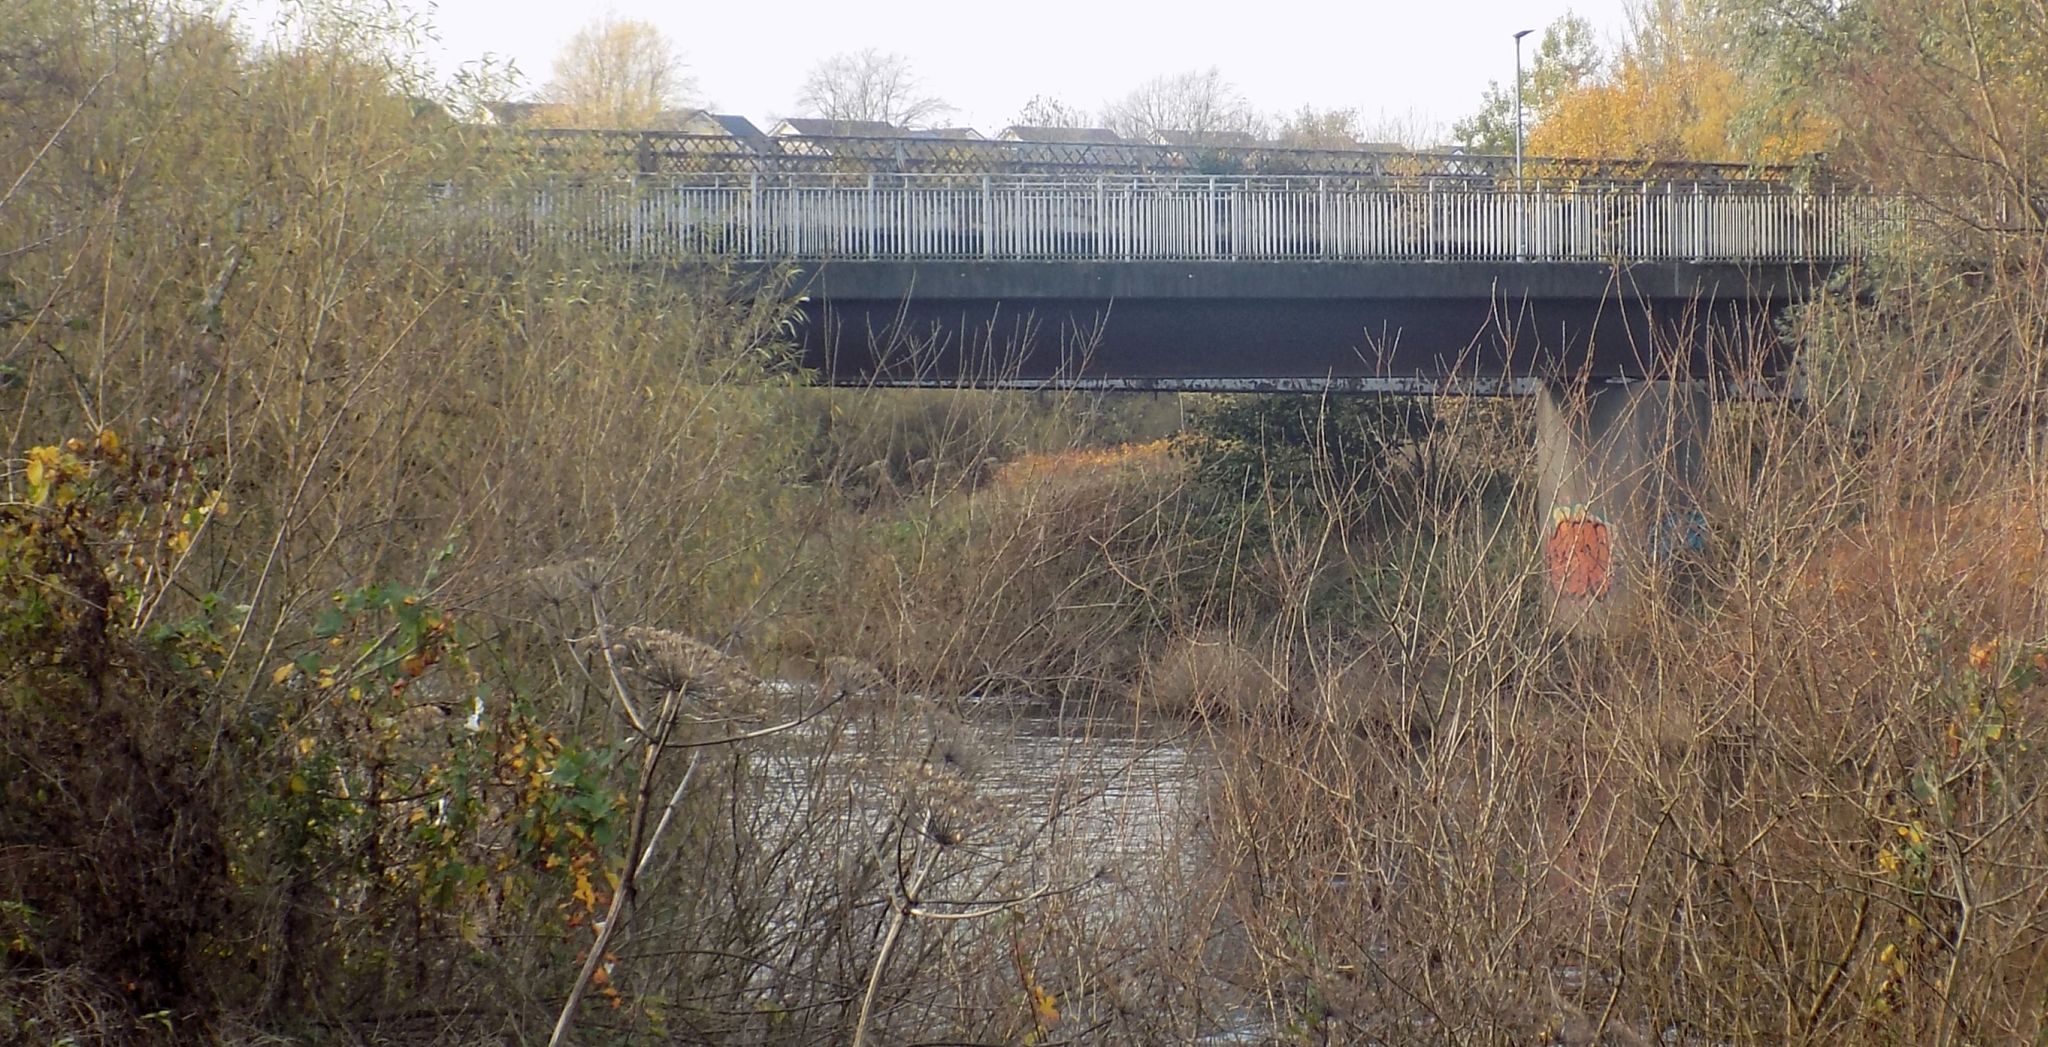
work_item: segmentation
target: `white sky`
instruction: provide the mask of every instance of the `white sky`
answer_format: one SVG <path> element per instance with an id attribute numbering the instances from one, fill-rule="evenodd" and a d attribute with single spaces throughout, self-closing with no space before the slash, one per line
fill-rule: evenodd
<path id="1" fill-rule="evenodd" d="M 1148 0 L 980 0 L 779 0 L 769 3 L 659 0 L 438 0 L 428 11 L 441 39 L 433 54 L 443 73 L 487 53 L 514 60 L 533 88 L 546 81 L 556 49 L 580 26 L 607 12 L 654 23 L 681 49 L 701 98 L 718 111 L 741 113 L 765 128 L 776 117 L 791 115 L 804 74 L 816 61 L 836 52 L 872 47 L 906 55 L 927 89 L 958 109 L 955 121 L 994 134 L 1035 94 L 1049 94 L 1092 113 L 1152 76 L 1217 66 L 1261 112 L 1283 112 L 1303 105 L 1357 108 L 1368 128 L 1383 121 L 1447 131 L 1452 121 L 1476 108 L 1488 80 L 1512 81 L 1515 29 L 1542 28 L 1569 8 L 1586 17 L 1610 40 L 1621 34 L 1627 0 L 1581 0 L 1529 3 L 1512 0 L 1356 1 L 1345 5 L 1316 0 Z"/>

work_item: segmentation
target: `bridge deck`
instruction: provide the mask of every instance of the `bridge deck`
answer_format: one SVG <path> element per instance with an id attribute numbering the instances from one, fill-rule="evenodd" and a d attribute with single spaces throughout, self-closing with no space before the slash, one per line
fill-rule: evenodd
<path id="1" fill-rule="evenodd" d="M 1892 202 L 1857 193 L 1813 193 L 1772 184 L 1583 184 L 1510 189 L 1431 181 L 1407 186 L 1330 177 L 1058 176 L 1054 175 L 722 175 L 543 184 L 526 197 L 473 202 L 493 233 L 661 264 L 713 258 L 800 269 L 805 359 L 829 381 L 860 384 L 1269 389 L 1527 391 L 1532 379 L 1665 377 L 1681 373 L 1763 378 L 1785 363 L 1770 320 L 1820 273 L 1854 256 L 1900 217 Z"/>
<path id="2" fill-rule="evenodd" d="M 832 381 L 848 384 L 1180 390 L 1527 393 L 1532 379 L 1665 377 L 1681 371 L 1751 383 L 1779 370 L 1785 359 L 1770 326 L 1774 311 L 1800 296 L 1813 270 L 1782 265 L 1439 262 L 1054 262 L 974 261 L 837 261 L 804 268 L 806 360 Z"/>

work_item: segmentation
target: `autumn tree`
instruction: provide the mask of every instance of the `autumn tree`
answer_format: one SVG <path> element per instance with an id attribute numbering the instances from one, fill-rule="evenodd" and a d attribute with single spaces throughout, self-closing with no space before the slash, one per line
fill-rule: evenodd
<path id="1" fill-rule="evenodd" d="M 2048 6 L 2037 0 L 1930 0 L 1912 4 L 1854 4 L 1807 12 L 1751 61 L 1761 70 L 1750 79 L 1768 88 L 1781 110 L 1805 105 L 1837 132 L 1828 144 L 1855 177 L 1886 189 L 1906 191 L 1942 211 L 1963 210 L 1969 225 L 2038 242 L 2048 223 L 2048 25 Z M 1745 10 L 1768 6 L 1756 0 L 1729 0 Z"/>
<path id="2" fill-rule="evenodd" d="M 1743 126 L 1782 134 L 1787 125 L 1821 128 L 1817 143 L 1861 179 L 1890 189 L 1905 189 L 1947 206 L 1969 197 L 2006 201 L 1983 224 L 1995 227 L 2028 216 L 2035 226 L 2048 221 L 2048 103 L 2048 7 L 2037 0 L 1931 0 L 1910 4 L 1842 3 L 1831 0 L 1719 0 L 1722 18 L 1748 29 L 1736 54 L 1741 77 L 1755 94 Z"/>
<path id="3" fill-rule="evenodd" d="M 1653 66 L 1635 55 L 1623 55 L 1611 74 L 1553 99 L 1542 120 L 1529 130 L 1528 147 L 1532 153 L 1553 156 L 1732 162 L 1745 160 L 1774 161 L 1785 159 L 1776 148 L 1765 154 L 1743 149 L 1733 136 L 1733 120 L 1742 102 L 1733 69 L 1710 58 L 1687 54 Z"/>
<path id="4" fill-rule="evenodd" d="M 1613 66 L 1549 98 L 1529 137 L 1530 151 L 1545 155 L 1772 163 L 1791 162 L 1822 147 L 1827 129 L 1811 112 L 1784 106 L 1784 97 L 1773 97 L 1760 78 L 1745 75 L 1742 53 L 1753 32 L 1704 0 L 1648 0 L 1632 12 L 1632 31 Z"/>
<path id="5" fill-rule="evenodd" d="M 1273 135 L 1275 143 L 1289 148 L 1312 149 L 1354 149 L 1365 136 L 1357 111 L 1351 108 L 1320 109 L 1306 105 L 1281 119 Z"/>
<path id="6" fill-rule="evenodd" d="M 1722 0 L 1715 12 L 1732 44 L 1730 63 L 1748 88 L 1747 103 L 1739 121 L 1745 133 L 1758 137 L 1803 134 L 1821 148 L 1836 135 L 1839 125 L 1821 97 L 1823 87 L 1840 85 L 1841 59 L 1857 46 L 1852 38 L 1860 32 L 1861 17 L 1852 18 L 1847 7 L 1836 0 Z"/>
<path id="7" fill-rule="evenodd" d="M 1053 95 L 1034 95 L 1022 108 L 1010 122 L 1012 126 L 1065 128 L 1086 128 L 1092 126 L 1089 114 L 1084 110 L 1066 103 Z"/>
<path id="8" fill-rule="evenodd" d="M 1525 71 L 1522 95 L 1525 124 L 1534 126 L 1555 100 L 1590 82 L 1601 69 L 1602 57 L 1591 23 L 1581 16 L 1567 13 L 1545 29 Z M 1478 111 L 1453 125 L 1453 139 L 1469 151 L 1502 155 L 1513 151 L 1515 140 L 1516 97 L 1514 83 L 1490 82 Z"/>
<path id="9" fill-rule="evenodd" d="M 1197 142 L 1219 135 L 1263 133 L 1263 121 L 1235 87 L 1215 68 L 1156 77 L 1107 107 L 1102 116 L 1103 124 L 1126 138 L 1141 140 L 1163 133 L 1183 134 Z"/>
<path id="10" fill-rule="evenodd" d="M 836 54 L 814 65 L 806 77 L 798 98 L 798 109 L 806 116 L 839 122 L 878 121 L 901 127 L 929 126 L 954 112 L 952 107 L 940 98 L 927 92 L 904 55 L 870 49 Z"/>
<path id="11" fill-rule="evenodd" d="M 677 50 L 651 22 L 606 16 L 577 31 L 554 61 L 553 76 L 543 92 L 543 99 L 559 108 L 559 119 L 569 126 L 626 129 L 647 127 L 662 111 L 685 105 L 695 89 Z"/>

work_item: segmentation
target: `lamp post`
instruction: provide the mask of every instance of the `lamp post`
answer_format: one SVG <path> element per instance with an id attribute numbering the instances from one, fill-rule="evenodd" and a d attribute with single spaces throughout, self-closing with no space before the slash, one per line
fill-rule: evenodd
<path id="1" fill-rule="evenodd" d="M 1522 189 L 1524 140 L 1522 39 L 1535 31 L 1527 29 L 1514 33 L 1516 63 L 1515 96 L 1515 172 L 1518 193 Z"/>
<path id="2" fill-rule="evenodd" d="M 1515 178 L 1516 186 L 1515 209 L 1516 224 L 1515 235 L 1515 257 L 1519 262 L 1527 259 L 1526 203 L 1523 170 L 1524 137 L 1522 39 L 1535 30 L 1526 29 L 1514 33 L 1516 64 L 1515 95 Z"/>

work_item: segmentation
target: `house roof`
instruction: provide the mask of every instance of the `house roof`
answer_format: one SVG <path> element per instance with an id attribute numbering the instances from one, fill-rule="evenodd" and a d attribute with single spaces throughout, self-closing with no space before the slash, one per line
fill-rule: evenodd
<path id="1" fill-rule="evenodd" d="M 554 103 L 535 101 L 500 101 L 484 102 L 484 107 L 498 124 L 506 126 L 535 126 L 559 119 L 563 112 L 563 107 Z"/>
<path id="2" fill-rule="evenodd" d="M 911 130 L 905 133 L 906 137 L 925 139 L 984 140 L 984 136 L 976 129 L 969 127 L 955 127 L 951 128 L 935 128 Z"/>
<path id="3" fill-rule="evenodd" d="M 643 122 L 644 126 L 633 129 L 640 130 L 690 132 L 709 129 L 703 122 L 707 115 L 701 110 L 690 108 L 671 108 L 661 110 Z"/>
<path id="4" fill-rule="evenodd" d="M 763 132 L 750 120 L 743 116 L 732 114 L 706 114 L 729 135 L 737 139 L 752 140 L 764 138 Z"/>
<path id="5" fill-rule="evenodd" d="M 1182 130 L 1160 130 L 1153 135 L 1157 144 L 1172 146 L 1234 147 L 1254 147 L 1264 144 L 1259 137 L 1249 132 L 1239 131 L 1216 131 L 1194 132 Z"/>
<path id="6" fill-rule="evenodd" d="M 1283 136 L 1273 144 L 1283 148 L 1326 152 L 1395 153 L 1410 151 L 1407 147 L 1395 142 L 1360 141 L 1341 135 L 1323 136 Z"/>
<path id="7" fill-rule="evenodd" d="M 904 130 L 883 121 L 857 120 L 837 120 L 821 118 L 799 118 L 786 118 L 776 124 L 770 134 L 778 137 L 791 135 L 806 136 L 842 136 L 895 137 L 904 135 Z"/>
<path id="8" fill-rule="evenodd" d="M 1104 128 L 1080 128 L 1024 125 L 1014 125 L 1005 129 L 999 134 L 999 138 L 1015 141 L 1049 143 L 1124 144 L 1123 140 L 1112 130 Z"/>
<path id="9" fill-rule="evenodd" d="M 423 95 L 407 95 L 405 98 L 413 116 L 422 119 L 448 119 L 451 115 L 447 108 L 438 100 Z"/>
<path id="10" fill-rule="evenodd" d="M 767 144 L 767 137 L 747 118 L 734 114 L 721 114 L 693 108 L 667 121 L 673 129 L 691 134 L 727 137 L 750 149 L 757 149 Z"/>

